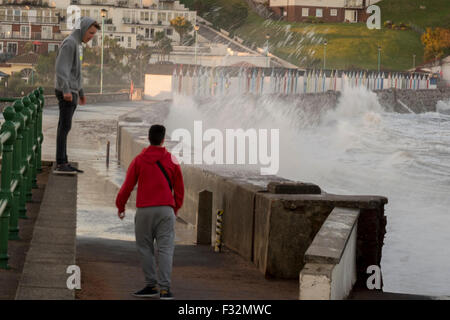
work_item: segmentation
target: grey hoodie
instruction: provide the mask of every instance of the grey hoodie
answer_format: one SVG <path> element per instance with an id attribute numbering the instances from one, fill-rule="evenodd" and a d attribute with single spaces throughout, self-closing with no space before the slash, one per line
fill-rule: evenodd
<path id="1" fill-rule="evenodd" d="M 80 28 L 75 30 L 67 37 L 63 40 L 59 49 L 56 61 L 55 90 L 56 89 L 63 92 L 64 94 L 72 92 L 79 94 L 80 98 L 84 96 L 82 85 L 81 62 L 82 64 L 82 38 L 92 24 L 96 22 L 95 20 L 89 17 L 81 17 L 80 22 Z"/>

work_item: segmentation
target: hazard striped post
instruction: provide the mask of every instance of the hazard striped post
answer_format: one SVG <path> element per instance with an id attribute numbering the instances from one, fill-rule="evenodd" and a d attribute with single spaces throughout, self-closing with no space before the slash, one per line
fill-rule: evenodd
<path id="1" fill-rule="evenodd" d="M 223 210 L 219 210 L 217 211 L 216 230 L 216 239 L 215 243 L 214 252 L 220 252 L 222 247 L 222 225 L 223 219 L 222 221 L 223 215 Z"/>

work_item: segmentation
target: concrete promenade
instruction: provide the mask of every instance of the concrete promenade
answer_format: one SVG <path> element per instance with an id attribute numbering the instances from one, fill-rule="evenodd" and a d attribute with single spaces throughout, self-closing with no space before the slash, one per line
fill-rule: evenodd
<path id="1" fill-rule="evenodd" d="M 118 117 L 150 103 L 145 101 L 125 103 L 106 103 L 78 107 L 68 144 L 69 161 L 76 161 L 85 172 L 77 177 L 61 177 L 50 175 L 45 194 L 38 189 L 36 195 L 41 194 L 43 204 L 35 225 L 34 236 L 30 243 L 30 249 L 23 249 L 23 257 L 28 250 L 21 277 L 17 272 L 9 277 L 10 288 L 18 284 L 17 295 L 0 291 L 1 299 L 97 299 L 134 299 L 131 293 L 142 288 L 144 280 L 134 241 L 134 206 L 131 198 L 123 221 L 118 219 L 114 199 L 123 178 L 123 171 L 114 160 L 106 167 L 105 162 L 107 141 L 111 142 L 111 156 L 115 157 L 115 134 Z M 267 279 L 249 262 L 225 248 L 222 253 L 214 253 L 211 247 L 194 245 L 195 229 L 178 218 L 176 225 L 176 244 L 172 280 L 172 290 L 177 300 L 217 300 L 221 299 L 258 300 L 298 300 L 298 280 Z M 44 139 L 43 158 L 50 160 L 54 155 L 58 111 L 56 106 L 47 106 L 44 112 Z M 65 282 L 69 276 L 66 272 L 67 265 L 78 265 L 81 270 L 81 290 L 72 291 L 65 289 Z M 372 292 L 362 291 L 352 295 L 352 299 L 421 299 L 426 297 L 390 294 L 376 294 Z M 4 273 L 0 273 L 0 278 L 3 284 Z"/>

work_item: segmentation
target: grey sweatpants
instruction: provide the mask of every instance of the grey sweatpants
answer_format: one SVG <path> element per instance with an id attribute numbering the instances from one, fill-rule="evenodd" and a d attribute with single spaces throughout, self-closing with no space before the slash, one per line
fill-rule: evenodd
<path id="1" fill-rule="evenodd" d="M 175 215 L 172 207 L 168 206 L 159 206 L 153 207 L 137 208 L 135 219 L 135 231 L 137 250 L 141 258 L 144 272 L 146 285 L 154 287 L 158 282 L 160 289 L 168 290 L 170 287 L 174 248 L 174 233 Z M 157 252 L 158 256 L 158 263 L 156 263 L 154 241 L 156 241 Z M 157 277 L 156 264 L 158 264 L 158 280 Z"/>

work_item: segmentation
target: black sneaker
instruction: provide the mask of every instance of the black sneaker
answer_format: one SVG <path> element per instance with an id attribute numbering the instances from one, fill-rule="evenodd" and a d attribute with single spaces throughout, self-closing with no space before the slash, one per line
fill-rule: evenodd
<path id="1" fill-rule="evenodd" d="M 160 292 L 160 299 L 163 300 L 173 300 L 174 298 L 173 294 L 169 291 L 171 290 L 166 290 L 162 289 Z"/>
<path id="2" fill-rule="evenodd" d="M 143 289 L 132 294 L 134 295 L 132 296 L 146 298 L 148 297 L 150 298 L 152 297 L 156 297 L 160 295 L 160 293 L 157 289 L 156 287 L 150 287 L 148 286 Z"/>
<path id="3" fill-rule="evenodd" d="M 55 169 L 53 171 L 54 174 L 71 175 L 76 175 L 77 173 L 77 171 L 73 168 L 67 165 L 68 164 L 65 164 L 61 165 L 57 165 Z"/>
<path id="4" fill-rule="evenodd" d="M 79 173 L 84 173 L 84 171 L 80 169 L 74 167 L 70 164 L 67 164 L 70 168 Z"/>

